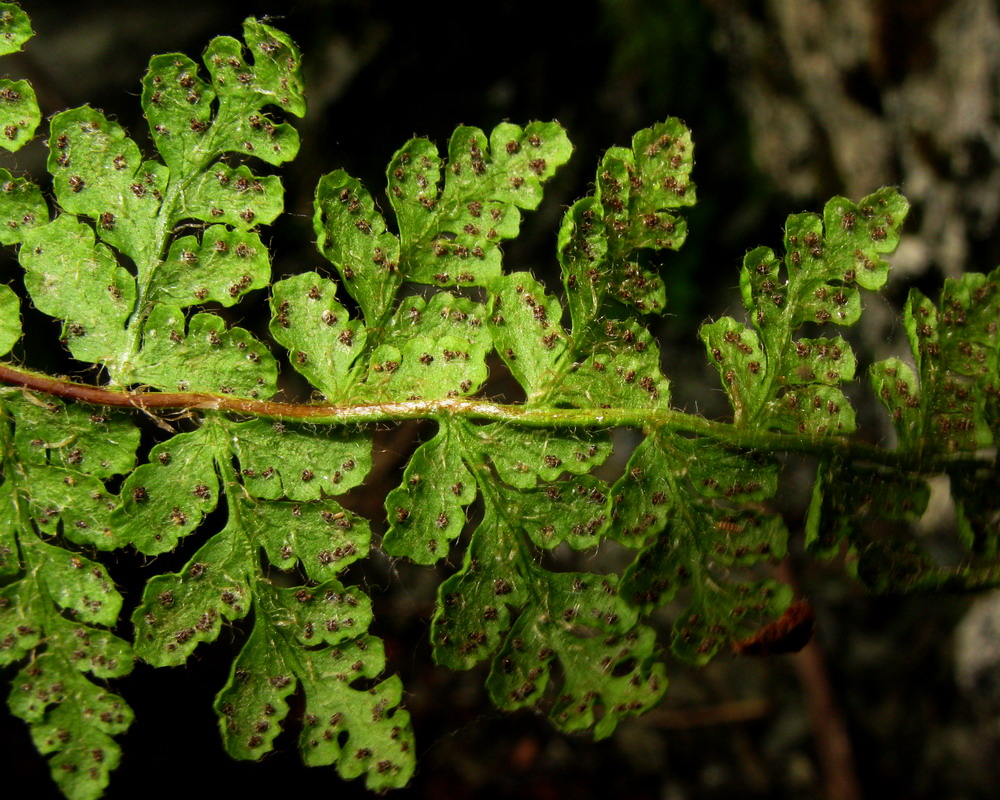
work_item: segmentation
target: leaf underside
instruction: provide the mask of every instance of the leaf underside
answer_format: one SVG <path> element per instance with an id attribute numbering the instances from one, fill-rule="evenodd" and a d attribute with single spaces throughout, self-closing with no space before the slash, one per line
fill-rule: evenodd
<path id="1" fill-rule="evenodd" d="M 306 113 L 298 50 L 283 32 L 250 18 L 242 39 L 214 38 L 199 63 L 179 53 L 153 57 L 141 86 L 154 152 L 146 155 L 122 127 L 88 105 L 52 116 L 47 142 L 55 212 L 31 180 L 0 170 L 0 243 L 17 247 L 29 303 L 61 324 L 61 343 L 110 390 L 155 393 L 205 393 L 217 399 L 171 413 L 114 411 L 17 389 L 0 389 L 0 661 L 16 667 L 9 707 L 27 723 L 61 790 L 73 800 L 100 797 L 121 755 L 115 738 L 129 727 L 133 713 L 107 682 L 128 674 L 137 658 L 155 666 L 182 666 L 234 624 L 247 636 L 214 703 L 224 747 L 234 759 L 260 760 L 283 730 L 293 730 L 305 765 L 326 765 L 376 791 L 405 786 L 415 771 L 415 739 L 401 684 L 382 640 L 372 633 L 372 600 L 347 569 L 373 553 L 372 524 L 355 511 L 357 498 L 377 482 L 372 426 L 328 419 L 316 424 L 271 413 L 293 371 L 325 403 L 387 421 L 424 415 L 433 422 L 385 499 L 384 553 L 425 565 L 456 564 L 440 586 L 429 626 L 434 659 L 455 670 L 485 663 L 487 692 L 498 709 L 535 708 L 561 730 L 605 737 L 664 698 L 671 658 L 700 665 L 784 615 L 794 592 L 768 575 L 789 550 L 790 528 L 776 511 L 782 452 L 806 450 L 821 457 L 804 532 L 809 551 L 820 558 L 844 557 L 849 571 L 877 591 L 998 584 L 995 446 L 1000 428 L 1000 270 L 949 281 L 938 304 L 913 290 L 903 315 L 912 353 L 872 364 L 868 376 L 896 431 L 895 451 L 852 445 L 857 418 L 845 390 L 860 362 L 845 333 L 863 314 L 862 292 L 882 289 L 909 204 L 892 188 L 787 219 L 783 254 L 762 246 L 747 252 L 738 278 L 745 315 L 719 317 L 699 332 L 732 409 L 732 421 L 714 422 L 673 410 L 659 342 L 649 324 L 667 307 L 661 264 L 687 237 L 684 211 L 696 201 L 691 133 L 675 118 L 651 126 L 604 154 L 589 195 L 568 207 L 558 232 L 559 291 L 504 263 L 504 250 L 573 149 L 558 122 L 457 128 L 444 152 L 426 138 L 411 138 L 389 160 L 385 202 L 341 169 L 319 179 L 312 223 L 325 266 L 274 280 L 262 227 L 282 214 L 284 189 L 275 169 L 295 157 L 300 142 L 292 119 Z M 943 565 L 909 528 L 928 504 L 930 478 L 945 475 L 956 506 L 955 558 Z M 128 611 L 100 554 L 131 549 L 149 559 L 184 548 L 184 567 L 151 576 L 137 605 Z M 41 120 L 30 85 L 0 81 L 0 147 L 25 144 Z M 0 355 L 20 358 L 22 297 L 0 284 Z M 17 6 L 0 3 L 0 55 L 19 49 L 32 30 Z M 268 334 L 233 325 L 246 294 L 268 290 Z M 524 393 L 524 403 L 500 407 L 485 395 L 502 372 Z M 592 570 L 580 569 L 579 553 L 594 554 Z"/>

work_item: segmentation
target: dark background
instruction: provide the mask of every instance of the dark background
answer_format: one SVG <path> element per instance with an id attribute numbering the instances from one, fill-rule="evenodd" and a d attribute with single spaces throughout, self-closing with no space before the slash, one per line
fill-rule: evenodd
<path id="1" fill-rule="evenodd" d="M 309 114 L 299 125 L 303 144 L 299 157 L 283 171 L 287 212 L 268 232 L 276 276 L 321 267 L 311 228 L 312 189 L 320 175 L 342 166 L 379 196 L 391 153 L 414 134 L 445 144 L 458 123 L 489 129 L 502 120 L 559 119 L 577 150 L 547 191 L 543 209 L 526 217 L 521 238 L 505 247 L 505 264 L 555 280 L 554 238 L 563 209 L 589 190 L 600 153 L 666 116 L 679 116 L 693 129 L 699 204 L 690 214 L 691 236 L 681 252 L 664 258 L 669 314 L 658 330 L 677 407 L 724 416 L 724 399 L 695 335 L 708 317 L 738 313 L 737 269 L 744 251 L 760 243 L 778 247 L 786 213 L 819 209 L 832 193 L 857 198 L 883 185 L 899 185 L 914 205 L 886 300 L 869 298 L 864 331 L 869 359 L 903 351 L 889 311 L 914 283 L 933 293 L 945 276 L 992 269 L 1000 259 L 1000 22 L 992 0 L 885 0 L 851 4 L 805 0 L 587 0 L 571 3 L 414 4 L 402 10 L 377 2 L 134 3 L 106 2 L 25 2 L 38 36 L 1 66 L 12 76 L 32 79 L 45 115 L 87 102 L 119 120 L 150 153 L 139 103 L 140 79 L 150 54 L 180 51 L 196 57 L 214 34 L 240 35 L 244 16 L 273 14 L 304 51 Z M 997 701 L 986 692 L 960 691 L 955 681 L 952 630 L 969 605 L 969 598 L 871 598 L 835 569 L 792 559 L 791 574 L 818 611 L 817 645 L 810 656 L 731 660 L 725 656 L 700 672 L 671 666 L 672 686 L 663 709 L 625 726 L 607 743 L 560 735 L 531 713 L 503 716 L 492 711 L 482 687 L 483 671 L 457 675 L 433 666 L 425 639 L 436 577 L 430 571 L 384 562 L 358 577 L 377 598 L 375 632 L 388 640 L 391 669 L 402 674 L 418 738 L 419 774 L 399 797 L 470 797 L 797 798 L 861 796 L 818 755 L 827 736 L 808 711 L 827 688 L 849 731 L 851 757 L 834 770 L 854 770 L 861 793 L 899 798 L 993 798 L 1000 783 Z M 298 762 L 291 731 L 277 741 L 283 750 L 258 764 L 232 763 L 222 752 L 211 704 L 242 634 L 235 630 L 176 670 L 141 667 L 115 686 L 137 712 L 107 797 L 250 797 L 321 790 L 345 797 L 364 794 L 361 785 L 341 783 L 332 769 L 305 770 Z M 0 773 L 21 782 L 39 800 L 57 795 L 22 723 L 5 716 L 0 737 Z M 792 463 L 783 500 L 793 534 L 799 533 L 809 464 Z M 380 467 L 387 486 L 371 488 L 374 512 L 407 453 L 389 441 Z M 42 180 L 46 152 L 39 141 L 5 162 Z M 157 564 L 134 577 L 112 554 L 108 565 L 132 603 Z M 873 441 L 886 436 L 880 412 L 861 406 L 859 417 Z M 253 301 L 241 306 L 235 321 L 254 325 Z M 39 349 L 31 364 L 58 363 L 58 355 Z M 16 268 L 0 265 L 0 280 L 16 282 Z"/>

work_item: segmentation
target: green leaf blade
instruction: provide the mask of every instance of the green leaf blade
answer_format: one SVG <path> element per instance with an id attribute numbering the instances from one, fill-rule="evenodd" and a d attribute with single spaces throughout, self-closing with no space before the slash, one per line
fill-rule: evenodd
<path id="1" fill-rule="evenodd" d="M 311 766 L 335 764 L 342 778 L 351 779 L 365 775 L 367 788 L 375 790 L 406 785 L 414 769 L 409 714 L 399 709 L 403 689 L 397 677 L 387 678 L 368 690 L 354 687 L 354 682 L 376 680 L 386 666 L 381 640 L 360 633 L 371 619 L 367 602 L 343 606 L 343 587 L 334 580 L 311 589 L 295 588 L 280 590 L 258 586 L 258 615 L 254 630 L 234 666 L 228 683 L 215 700 L 226 749 L 235 758 L 257 760 L 269 751 L 289 708 L 286 698 L 300 686 L 306 697 L 305 721 L 299 742 L 304 763 Z"/>
<path id="2" fill-rule="evenodd" d="M 0 79 L 0 147 L 12 152 L 19 150 L 31 140 L 41 120 L 41 114 L 33 87 L 26 80 Z M 16 3 L 0 3 L 0 56 L 18 52 L 34 34 L 29 17 Z"/>
<path id="3" fill-rule="evenodd" d="M 647 328 L 631 319 L 620 320 L 608 319 L 599 327 L 591 328 L 582 340 L 575 341 L 576 348 L 565 353 L 561 366 L 561 380 L 553 383 L 546 400 L 551 403 L 566 403 L 580 407 L 665 408 L 669 406 L 670 384 L 661 371 L 659 346 Z"/>
<path id="4" fill-rule="evenodd" d="M 25 43 L 34 36 L 29 16 L 15 3 L 0 3 L 0 56 L 6 55 L 20 51 Z"/>
<path id="5" fill-rule="evenodd" d="M 284 496 L 297 501 L 318 500 L 322 494 L 340 495 L 360 485 L 372 467 L 371 440 L 367 432 L 328 428 L 315 429 L 309 426 L 286 423 L 267 423 L 261 419 L 229 427 L 233 452 L 239 459 L 243 485 L 252 496 L 264 499 L 275 499 Z"/>
<path id="6" fill-rule="evenodd" d="M 993 445 L 995 424 L 992 409 L 1000 382 L 1000 272 L 999 268 L 988 275 L 969 273 L 956 280 L 947 280 L 938 307 L 916 289 L 911 290 L 904 311 L 904 323 L 917 367 L 916 373 L 896 358 L 880 362 L 872 367 L 873 386 L 892 417 L 902 444 L 916 450 L 933 440 L 936 448 L 947 452 L 976 450 Z"/>
<path id="7" fill-rule="evenodd" d="M 345 287 L 361 307 L 366 323 L 371 327 L 379 324 L 390 311 L 402 279 L 399 269 L 399 240 L 386 230 L 385 220 L 375 207 L 374 200 L 361 184 L 341 169 L 322 177 L 316 188 L 313 224 L 319 250 L 337 269 Z"/>
<path id="8" fill-rule="evenodd" d="M 185 307 L 214 300 L 224 306 L 233 306 L 248 292 L 266 287 L 270 276 L 269 252 L 257 233 L 232 230 L 223 225 L 211 225 L 204 230 L 201 237 L 187 236 L 173 240 L 165 260 L 157 269 L 147 296 L 159 302 Z"/>
<path id="9" fill-rule="evenodd" d="M 355 361 L 364 350 L 368 335 L 361 321 L 350 319 L 348 312 L 336 299 L 336 284 L 313 272 L 306 272 L 278 282 L 272 287 L 270 303 L 273 316 L 269 329 L 276 340 L 291 352 L 293 366 L 332 403 L 345 401 L 356 391 L 357 374 L 353 367 Z"/>
<path id="10" fill-rule="evenodd" d="M 484 306 L 469 299 L 446 292 L 438 292 L 427 303 L 419 296 L 409 297 L 398 307 L 381 339 L 382 343 L 372 352 L 365 388 L 366 399 L 376 402 L 467 396 L 477 391 L 487 379 L 486 357 L 492 346 L 489 330 L 484 323 L 487 313 Z"/>
<path id="11" fill-rule="evenodd" d="M 249 639 L 234 663 L 228 683 L 217 697 L 215 706 L 220 718 L 223 742 L 230 757 L 242 760 L 257 760 L 273 748 L 273 740 L 280 732 L 280 724 L 288 712 L 287 697 L 297 690 L 297 682 L 294 668 L 280 639 L 275 637 L 266 621 L 260 620 L 255 624 Z"/>
<path id="12" fill-rule="evenodd" d="M 406 557 L 419 564 L 432 564 L 447 555 L 450 543 L 460 535 L 466 524 L 466 508 L 476 497 L 475 479 L 462 460 L 463 440 L 462 432 L 446 421 L 442 421 L 437 435 L 420 446 L 411 458 L 403 476 L 403 483 L 387 495 L 385 506 L 390 527 L 383 538 L 383 547 L 389 555 Z"/>
<path id="13" fill-rule="evenodd" d="M 12 152 L 18 150 L 31 141 L 41 120 L 41 114 L 33 87 L 25 80 L 1 79 L 0 84 L 0 147 Z"/>
<path id="14" fill-rule="evenodd" d="M 734 421 L 738 424 L 746 414 L 751 414 L 762 405 L 768 390 L 765 380 L 767 373 L 764 348 L 757 333 L 730 317 L 723 317 L 713 323 L 703 325 L 698 333 L 719 373 L 734 412 Z"/>
<path id="15" fill-rule="evenodd" d="M 901 446 L 913 448 L 919 445 L 923 428 L 920 405 L 918 381 L 910 365 L 897 358 L 890 358 L 872 365 L 870 376 L 873 389 L 891 416 Z"/>
<path id="16" fill-rule="evenodd" d="M 635 134 L 631 148 L 610 148 L 598 168 L 595 195 L 577 203 L 568 210 L 559 236 L 558 249 L 576 338 L 580 338 L 596 319 L 608 299 L 636 308 L 640 313 L 662 312 L 666 301 L 664 284 L 657 271 L 647 266 L 643 250 L 678 249 L 686 239 L 686 222 L 674 212 L 695 202 L 695 188 L 689 177 L 693 164 L 693 148 L 687 128 L 674 118 Z"/>
<path id="17" fill-rule="evenodd" d="M 400 708 L 403 699 L 402 682 L 395 676 L 384 679 L 373 688 L 363 692 L 344 685 L 352 676 L 375 678 L 381 673 L 384 656 L 380 641 L 369 637 L 357 640 L 328 653 L 311 651 L 308 660 L 313 678 L 306 687 L 307 696 L 305 724 L 300 739 L 300 750 L 307 766 L 336 765 L 339 775 L 348 780 L 364 775 L 366 788 L 372 792 L 406 786 L 415 771 L 414 737 L 408 712 Z M 346 745 L 341 745 L 339 739 L 345 729 L 348 733 Z"/>
<path id="18" fill-rule="evenodd" d="M 66 212 L 88 216 L 96 222 L 96 230 L 101 239 L 127 254 L 140 269 L 146 269 L 157 256 L 155 226 L 169 179 L 169 172 L 157 162 L 143 162 L 139 148 L 120 125 L 107 119 L 103 113 L 86 106 L 59 113 L 53 118 L 50 130 L 48 168 L 53 177 L 53 187 L 59 203 Z"/>
<path id="19" fill-rule="evenodd" d="M 389 196 L 402 236 L 416 240 L 433 235 L 434 209 L 440 192 L 442 160 L 436 146 L 426 138 L 413 138 L 404 144 L 394 155 L 387 168 L 387 182 Z"/>
<path id="20" fill-rule="evenodd" d="M 490 287 L 495 294 L 492 312 L 487 323 L 495 348 L 527 395 L 526 404 L 536 402 L 558 376 L 559 361 L 569 345 L 567 334 L 560 324 L 562 309 L 558 300 L 545 292 L 545 287 L 526 272 L 500 276 Z"/>
<path id="21" fill-rule="evenodd" d="M 122 597 L 115 588 L 107 571 L 102 565 L 83 557 L 73 555 L 60 547 L 38 543 L 31 546 L 35 549 L 32 558 L 39 570 L 39 581 L 53 603 L 72 614 L 74 618 L 88 624 L 111 626 L 117 622 L 122 605 Z"/>
<path id="22" fill-rule="evenodd" d="M 4 665 L 18 662 L 39 646 L 45 633 L 39 599 L 36 592 L 25 591 L 22 581 L 17 581 L 0 588 L 0 641 L 3 645 L 0 649 L 0 664 Z M 21 565 L 16 558 L 12 560 L 13 570 L 6 570 L 7 574 L 17 574 Z M 16 543 L 12 537 L 11 542 L 16 548 Z"/>
<path id="23" fill-rule="evenodd" d="M 142 602 L 133 613 L 132 622 L 136 626 L 135 643 L 137 655 L 155 666 L 176 666 L 184 663 L 201 642 L 212 642 L 218 637 L 224 619 L 235 620 L 246 616 L 251 606 L 250 587 L 246 578 L 245 554 L 238 545 L 239 531 L 229 528 L 214 536 L 198 550 L 181 572 L 154 576 L 146 585 Z"/>
<path id="24" fill-rule="evenodd" d="M 53 779 L 68 800 L 95 800 L 102 795 L 109 782 L 109 773 L 118 766 L 121 755 L 120 747 L 111 737 L 125 732 L 132 722 L 133 713 L 121 698 L 89 682 L 51 653 L 45 653 L 18 674 L 10 700 L 11 711 L 29 724 L 36 747 L 43 754 L 54 754 L 49 761 Z"/>
<path id="25" fill-rule="evenodd" d="M 284 189 L 278 176 L 257 176 L 245 165 L 233 167 L 219 161 L 191 177 L 186 183 L 186 190 L 179 198 L 171 216 L 174 222 L 192 218 L 208 223 L 222 223 L 242 231 L 248 231 L 258 226 L 271 224 L 284 210 Z"/>
<path id="26" fill-rule="evenodd" d="M 149 462 L 138 467 L 127 477 L 122 489 L 122 505 L 114 511 L 112 522 L 118 534 L 134 544 L 140 551 L 151 555 L 173 550 L 180 538 L 193 532 L 204 516 L 213 510 L 218 502 L 219 484 L 215 469 L 212 433 L 203 428 L 195 432 L 177 435 L 152 449 Z"/>
<path id="27" fill-rule="evenodd" d="M 517 544 L 511 540 L 514 532 L 504 525 L 504 512 L 488 503 L 483 521 L 473 534 L 460 570 L 440 585 L 438 605 L 432 622 L 431 637 L 436 662 L 453 669 L 468 669 L 495 653 L 511 625 L 513 611 L 522 608 L 530 599 L 527 577 L 508 564 L 510 554 L 519 552 Z"/>
<path id="28" fill-rule="evenodd" d="M 606 435 L 591 432 L 585 429 L 564 431 L 559 437 L 552 437 L 542 431 L 497 423 L 467 427 L 466 449 L 477 447 L 487 455 L 503 481 L 511 486 L 521 488 L 534 488 L 538 482 L 553 482 L 565 473 L 573 475 L 584 475 L 604 462 L 612 454 L 611 444 Z"/>
<path id="29" fill-rule="evenodd" d="M 0 169 L 0 243 L 7 245 L 21 242 L 26 231 L 49 222 L 48 208 L 39 187 L 25 178 L 15 178 L 6 169 Z"/>
<path id="30" fill-rule="evenodd" d="M 542 198 L 542 186 L 569 157 L 572 148 L 559 124 L 535 122 L 523 129 L 505 122 L 495 129 L 489 141 L 481 129 L 460 125 L 450 139 L 448 164 L 444 171 L 444 188 L 438 193 L 443 165 L 433 145 L 422 138 L 413 140 L 397 153 L 389 167 L 390 199 L 399 219 L 401 243 L 400 268 L 407 280 L 438 285 L 477 285 L 489 282 L 501 273 L 500 239 L 516 237 L 520 224 L 520 210 L 535 209 Z"/>
<path id="31" fill-rule="evenodd" d="M 495 660 L 486 684 L 497 707 L 507 710 L 536 705 L 542 699 L 556 664 L 560 664 L 564 680 L 549 718 L 565 732 L 593 728 L 597 739 L 608 737 L 622 718 L 637 714 L 658 704 L 667 688 L 663 664 L 654 664 L 655 635 L 651 628 L 636 627 L 636 612 L 618 598 L 616 578 L 574 573 L 549 573 L 537 575 L 546 601 L 539 610 L 531 608 L 519 617 Z"/>
<path id="32" fill-rule="evenodd" d="M 211 80 L 203 80 L 195 62 L 183 54 L 170 54 L 153 57 L 143 81 L 143 100 L 154 141 L 170 168 L 186 175 L 199 170 L 223 153 L 230 152 L 255 157 L 275 166 L 293 159 L 298 152 L 299 138 L 293 126 L 275 119 L 266 109 L 273 106 L 296 116 L 303 116 L 305 109 L 298 49 L 285 34 L 253 19 L 243 22 L 247 49 L 233 37 L 218 37 L 211 42 L 203 57 Z"/>
<path id="33" fill-rule="evenodd" d="M 97 412 L 90 408 L 65 403 L 57 399 L 36 400 L 34 395 L 12 394 L 0 396 L 16 423 L 14 441 L 19 456 L 24 463 L 40 466 L 64 467 L 82 475 L 92 475 L 101 479 L 129 473 L 134 466 L 140 433 L 130 418 L 123 413 L 104 410 Z"/>
<path id="34" fill-rule="evenodd" d="M 841 197 L 836 197 L 827 203 L 824 209 L 825 246 L 828 252 L 828 260 L 840 266 L 853 267 L 858 286 L 872 291 L 881 289 L 888 277 L 889 266 L 879 256 L 895 251 L 898 245 L 901 226 L 909 210 L 909 204 L 894 188 L 884 188 L 864 198 L 856 205 Z"/>
<path id="35" fill-rule="evenodd" d="M 183 175 L 201 166 L 204 160 L 214 154 L 205 152 L 206 137 L 204 132 L 209 126 L 216 94 L 211 84 L 203 80 L 198 74 L 198 64 L 184 54 L 172 53 L 152 57 L 143 80 L 142 104 L 157 148 L 171 170 Z"/>
<path id="36" fill-rule="evenodd" d="M 238 40 L 228 37 L 218 37 L 211 42 L 203 58 L 220 99 L 217 124 L 225 138 L 219 145 L 220 149 L 250 154 L 270 164 L 280 164 L 294 158 L 298 151 L 299 137 L 293 126 L 279 122 L 265 111 L 268 107 L 278 108 L 282 113 L 302 117 L 306 108 L 301 71 L 301 55 L 291 39 L 285 33 L 249 17 L 243 24 L 246 50 Z"/>
<path id="37" fill-rule="evenodd" d="M 167 391 L 196 392 L 201 391 L 253 398 L 269 398 L 276 392 L 277 363 L 265 345 L 244 329 L 236 327 L 227 328 L 222 317 L 209 313 L 195 314 L 188 323 L 180 307 L 159 303 L 148 316 L 143 332 L 143 348 L 128 366 L 127 383 L 143 383 Z"/>
<path id="38" fill-rule="evenodd" d="M 42 312 L 65 321 L 68 350 L 79 360 L 115 365 L 128 345 L 125 326 L 135 300 L 135 281 L 119 264 L 107 247 L 97 244 L 92 230 L 69 215 L 61 215 L 52 222 L 27 232 L 20 253 L 21 264 L 26 269 L 25 284 L 35 305 Z"/>
<path id="39" fill-rule="evenodd" d="M 601 280 L 601 269 L 608 253 L 608 242 L 603 223 L 603 211 L 597 198 L 592 196 L 577 201 L 569 208 L 563 218 L 557 240 L 557 256 L 561 266 L 567 301 L 573 323 L 573 329 L 579 331 L 586 328 L 597 315 L 604 298 L 604 286 Z"/>
<path id="40" fill-rule="evenodd" d="M 695 189 L 690 179 L 694 163 L 693 156 L 693 145 L 689 129 L 676 118 L 672 118 L 636 133 L 632 141 L 632 150 L 638 175 L 641 181 L 638 190 L 642 205 L 637 208 L 640 217 L 652 211 L 693 206 L 696 202 Z"/>
<path id="41" fill-rule="evenodd" d="M 20 341 L 22 334 L 20 307 L 20 300 L 13 290 L 7 285 L 0 285 L 0 355 L 6 355 Z"/>
<path id="42" fill-rule="evenodd" d="M 802 323 L 853 325 L 861 316 L 860 288 L 879 289 L 887 279 L 889 266 L 880 256 L 893 250 L 909 204 L 892 189 L 883 189 L 854 204 L 838 196 L 827 203 L 823 217 L 808 213 L 789 216 L 785 230 L 785 280 L 781 275 L 781 262 L 769 248 L 758 247 L 745 256 L 740 281 L 742 298 L 756 333 L 728 318 L 704 327 L 701 335 L 723 379 L 739 426 L 761 425 L 788 432 L 815 435 L 843 435 L 855 431 L 855 414 L 837 385 L 853 378 L 857 359 L 843 337 L 793 338 Z"/>
<path id="43" fill-rule="evenodd" d="M 247 505 L 242 514 L 247 531 L 263 546 L 269 560 L 276 568 L 287 570 L 299 563 L 310 580 L 322 582 L 331 579 L 353 563 L 368 556 L 371 537 L 368 521 L 344 509 L 330 499 L 305 503 L 275 502 Z M 347 592 L 337 603 L 344 602 L 353 607 L 357 605 L 357 598 Z"/>

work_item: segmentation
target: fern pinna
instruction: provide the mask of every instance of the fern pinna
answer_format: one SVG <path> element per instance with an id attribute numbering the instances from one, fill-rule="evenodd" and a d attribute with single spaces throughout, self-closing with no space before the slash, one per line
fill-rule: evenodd
<path id="1" fill-rule="evenodd" d="M 998 321 L 1000 272 L 949 281 L 938 304 L 913 290 L 904 312 L 912 353 L 873 364 L 868 377 L 896 428 L 896 446 L 882 449 L 854 440 L 855 415 L 842 387 L 856 378 L 857 357 L 841 333 L 862 315 L 862 293 L 883 287 L 908 203 L 892 188 L 788 218 L 782 254 L 762 246 L 747 253 L 738 279 L 746 314 L 705 324 L 699 334 L 733 409 L 730 422 L 675 411 L 657 340 L 649 327 L 668 303 L 656 252 L 681 248 L 687 234 L 683 211 L 695 202 L 692 137 L 675 118 L 652 126 L 603 156 L 592 193 L 567 209 L 556 240 L 561 290 L 503 266 L 502 242 L 518 236 L 521 215 L 538 207 L 546 184 L 572 154 L 565 131 L 555 122 L 456 129 L 444 155 L 428 139 L 411 139 L 392 157 L 387 172 L 388 220 L 362 183 L 339 170 L 318 180 L 313 227 L 329 267 L 271 282 L 269 254 L 259 232 L 283 210 L 281 178 L 257 170 L 294 159 L 300 142 L 292 120 L 305 112 L 299 53 L 286 34 L 250 18 L 243 39 L 216 37 L 199 64 L 180 53 L 154 57 L 143 80 L 142 101 L 157 154 L 148 160 L 120 125 L 89 106 L 58 113 L 48 123 L 50 197 L 26 177 L 0 173 L 0 242 L 16 248 L 27 298 L 0 285 L 0 375 L 9 387 L 0 391 L 0 659 L 13 667 L 9 708 L 24 721 L 68 798 L 100 797 L 121 755 L 115 737 L 128 729 L 133 713 L 112 687 L 140 659 L 157 666 L 181 665 L 232 622 L 249 632 L 214 703 L 226 749 L 236 759 L 260 759 L 286 725 L 298 732 L 302 759 L 378 790 L 406 785 L 414 770 L 414 739 L 398 676 L 387 675 L 383 641 L 371 634 L 372 604 L 362 587 L 342 583 L 344 570 L 373 550 L 370 521 L 340 505 L 372 470 L 372 425 L 421 418 L 436 424 L 386 498 L 383 552 L 421 564 L 460 563 L 440 586 L 430 632 L 435 660 L 457 670 L 488 662 L 487 690 L 499 709 L 536 708 L 561 729 L 608 737 L 622 720 L 658 705 L 667 689 L 669 658 L 704 665 L 726 647 L 750 653 L 757 632 L 787 612 L 794 593 L 761 568 L 785 558 L 789 531 L 773 507 L 782 452 L 806 452 L 820 458 L 804 539 L 819 558 L 846 553 L 847 568 L 876 590 L 997 584 Z M 941 565 L 899 526 L 888 537 L 873 520 L 916 520 L 928 500 L 927 479 L 944 473 L 951 482 L 963 555 Z M 20 309 L 26 303 L 62 322 L 62 343 L 91 382 L 44 375 L 23 364 Z M 122 549 L 153 557 L 180 548 L 191 555 L 182 569 L 150 578 L 139 606 L 126 610 L 101 554 Z M 13 150 L 30 140 L 41 118 L 29 84 L 7 79 L 0 90 L 0 145 Z M 225 321 L 219 311 L 258 291 L 269 291 L 271 341 Z M 572 571 L 552 551 L 589 551 L 610 541 L 630 556 L 618 572 Z M 23 11 L 3 3 L 0 48 L 16 51 L 32 33 Z M 316 391 L 312 403 L 277 401 L 279 371 L 296 371 Z M 524 402 L 501 404 L 484 392 L 488 366 L 516 380 Z M 186 412 L 173 426 L 160 418 L 166 410 Z M 156 432 L 153 446 L 139 443 L 142 428 Z"/>

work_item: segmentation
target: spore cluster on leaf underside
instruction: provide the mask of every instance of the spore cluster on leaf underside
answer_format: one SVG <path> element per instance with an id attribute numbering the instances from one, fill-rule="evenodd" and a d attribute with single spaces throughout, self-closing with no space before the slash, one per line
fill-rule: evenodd
<path id="1" fill-rule="evenodd" d="M 370 632 L 373 602 L 360 586 L 345 585 L 344 570 L 372 554 L 372 526 L 351 500 L 377 480 L 370 423 L 427 417 L 436 423 L 385 497 L 383 551 L 420 564 L 457 563 L 439 588 L 429 632 L 436 662 L 460 670 L 482 664 L 487 692 L 499 709 L 536 708 L 561 729 L 610 736 L 622 721 L 656 706 L 665 695 L 670 657 L 702 666 L 725 649 L 759 653 L 789 626 L 793 590 L 769 577 L 766 566 L 786 557 L 790 529 L 774 508 L 783 451 L 813 452 L 820 461 L 804 533 L 809 551 L 820 557 L 844 556 L 848 569 L 876 590 L 988 585 L 997 581 L 996 440 L 1000 415 L 998 272 L 949 281 L 938 305 L 914 290 L 903 314 L 913 356 L 876 362 L 868 375 L 899 439 L 894 450 L 853 443 L 856 417 L 842 385 L 856 378 L 858 358 L 840 330 L 859 321 L 864 291 L 881 289 L 909 206 L 892 188 L 788 218 L 783 254 L 762 246 L 747 253 L 738 278 L 745 312 L 703 325 L 699 335 L 732 407 L 732 421 L 712 421 L 673 410 L 658 342 L 647 323 L 668 301 L 655 252 L 678 249 L 688 235 L 683 211 L 696 201 L 691 134 L 676 118 L 646 128 L 602 158 L 591 193 L 567 209 L 555 242 L 562 291 L 503 264 L 503 249 L 572 151 L 565 131 L 556 122 L 457 128 L 445 152 L 422 137 L 406 142 L 388 162 L 386 215 L 366 188 L 341 169 L 320 178 L 313 226 L 327 266 L 271 282 L 270 256 L 260 233 L 284 208 L 281 178 L 261 171 L 294 158 L 299 142 L 292 118 L 305 113 L 299 53 L 285 33 L 248 19 L 243 39 L 214 38 L 200 64 L 178 53 L 154 57 L 143 81 L 142 99 L 156 153 L 147 159 L 121 126 L 87 106 L 52 116 L 48 138 L 53 204 L 30 179 L 0 172 L 0 243 L 16 246 L 28 299 L 0 286 L 0 350 L 5 379 L 25 388 L 0 389 L 0 663 L 17 664 L 9 706 L 25 722 L 68 798 L 98 797 L 122 755 L 116 739 L 133 720 L 129 707 L 105 682 L 128 674 L 137 658 L 156 666 L 181 666 L 233 624 L 248 634 L 214 703 L 223 741 L 233 758 L 259 760 L 285 728 L 295 730 L 302 759 L 379 790 L 406 785 L 415 770 L 414 736 L 400 677 L 388 673 L 384 643 Z M 880 535 L 881 523 L 913 521 L 928 503 L 927 479 L 942 472 L 951 479 L 962 559 L 944 566 L 915 538 Z M 23 302 L 62 323 L 61 344 L 101 385 L 47 379 L 19 366 Z M 188 560 L 180 570 L 152 575 L 137 606 L 127 609 L 100 554 L 131 549 L 148 558 L 179 550 Z M 220 314 L 256 290 L 269 292 L 268 342 Z M 16 105 L 34 95 L 0 82 L 0 112 L 19 115 L 8 141 L 27 141 L 39 120 Z M 622 570 L 570 568 L 561 554 L 610 545 L 629 561 Z M 280 374 L 296 372 L 322 399 L 310 404 L 278 403 Z M 525 402 L 506 406 L 487 396 L 490 369 L 517 382 Z M 642 434 L 631 452 L 615 453 L 616 427 Z M 24 31 L 25 18 L 1 3 L 0 24 Z M 142 445 L 142 429 L 155 430 L 155 445 Z"/>

